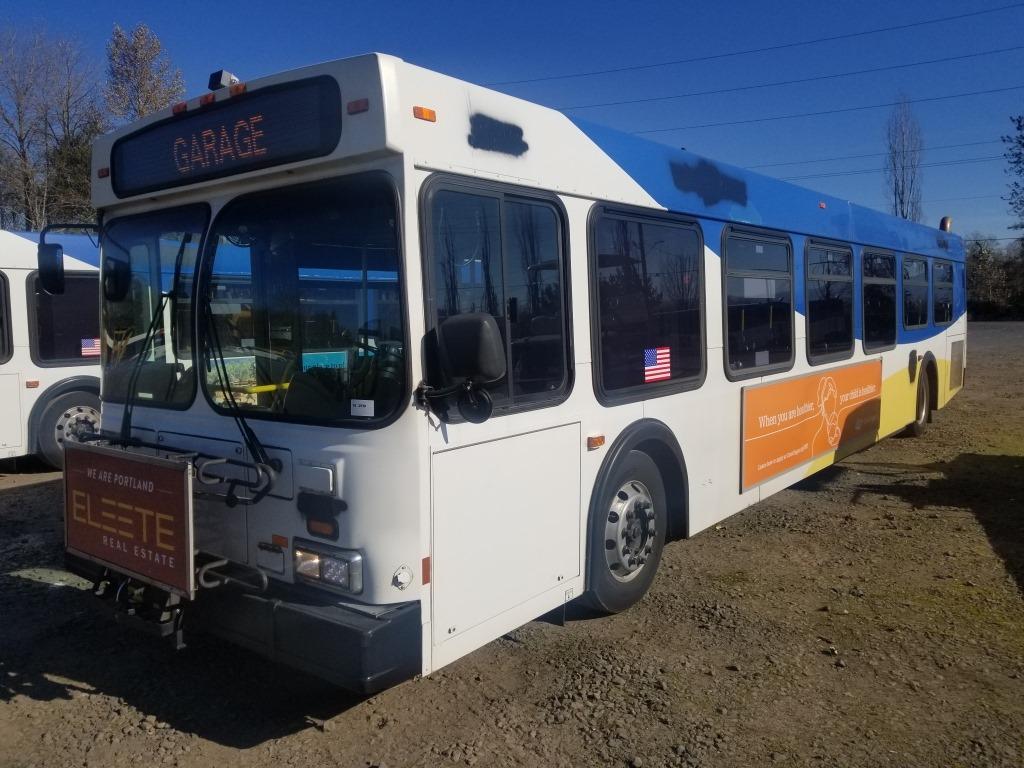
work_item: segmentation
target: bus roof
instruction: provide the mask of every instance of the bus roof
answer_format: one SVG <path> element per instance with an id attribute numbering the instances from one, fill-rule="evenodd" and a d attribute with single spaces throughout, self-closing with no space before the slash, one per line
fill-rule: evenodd
<path id="1" fill-rule="evenodd" d="M 963 260 L 963 246 L 960 237 L 677 148 L 564 115 L 558 111 L 416 66 L 389 55 L 371 54 L 311 66 L 251 81 L 236 91 L 219 90 L 213 102 L 192 99 L 97 140 L 93 160 L 93 201 L 98 207 L 167 197 L 196 197 L 204 188 L 236 180 L 240 187 L 266 184 L 272 174 L 282 179 L 304 167 L 404 153 L 418 169 L 466 174 L 616 203 L 655 207 L 699 217 L 890 250 Z M 266 104 L 291 84 L 311 83 L 326 76 L 337 81 L 346 104 L 333 150 L 314 156 L 283 156 L 280 163 L 250 164 L 236 171 L 211 172 L 236 150 L 228 142 L 216 152 L 215 136 L 228 136 L 223 125 L 246 113 L 243 103 Z M 111 156 L 120 141 L 144 145 L 139 158 L 167 158 L 172 143 L 193 147 L 193 157 L 183 156 L 184 174 L 203 166 L 196 182 L 173 178 L 166 188 L 134 187 L 141 192 L 120 197 L 114 192 L 118 169 Z M 273 137 L 272 109 L 260 117 L 260 134 L 268 144 Z M 282 125 L 294 125 L 284 113 L 278 119 Z M 424 107 L 434 120 L 423 120 Z M 137 137 L 152 136 L 148 144 Z"/>
<path id="2" fill-rule="evenodd" d="M 39 233 L 27 232 L 0 231 L 0 268 L 33 270 L 37 268 L 37 248 Z M 64 247 L 64 265 L 66 270 L 90 270 L 97 269 L 99 265 L 99 250 L 95 242 L 86 235 L 61 234 L 50 234 L 48 242 L 58 242 Z"/>
<path id="3" fill-rule="evenodd" d="M 574 119 L 575 124 L 664 208 L 703 217 L 891 250 L 963 260 L 962 240 L 959 236 L 883 213 L 879 211 L 751 171 L 706 158 L 696 154 L 584 121 Z"/>

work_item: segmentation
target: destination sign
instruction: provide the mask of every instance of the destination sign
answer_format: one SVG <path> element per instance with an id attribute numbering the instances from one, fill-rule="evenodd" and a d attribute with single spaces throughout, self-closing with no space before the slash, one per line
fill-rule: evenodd
<path id="1" fill-rule="evenodd" d="M 117 141 L 112 149 L 111 176 L 114 193 L 120 198 L 326 155 L 336 147 L 341 133 L 341 97 L 337 83 L 331 78 L 325 76 L 254 90 L 157 123 Z"/>

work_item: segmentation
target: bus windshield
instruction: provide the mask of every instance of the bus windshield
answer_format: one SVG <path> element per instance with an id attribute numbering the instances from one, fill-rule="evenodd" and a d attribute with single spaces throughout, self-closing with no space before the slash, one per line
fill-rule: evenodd
<path id="1" fill-rule="evenodd" d="M 200 240 L 208 220 L 208 209 L 204 204 L 115 219 L 103 228 L 101 243 L 104 280 L 114 279 L 118 273 L 128 276 L 127 291 L 115 300 L 106 294 L 103 301 L 104 399 L 111 402 L 125 402 L 129 394 L 142 404 L 184 407 L 191 402 L 195 388 L 190 327 L 193 276 Z M 152 324 L 153 331 L 147 344 L 146 336 Z"/>
<path id="2" fill-rule="evenodd" d="M 379 177 L 358 178 L 253 194 L 237 199 L 222 212 L 211 230 L 204 265 L 204 318 L 205 384 L 213 405 L 274 417 L 319 422 L 365 422 L 386 418 L 398 408 L 405 388 L 405 343 L 398 275 L 399 252 L 393 189 Z"/>

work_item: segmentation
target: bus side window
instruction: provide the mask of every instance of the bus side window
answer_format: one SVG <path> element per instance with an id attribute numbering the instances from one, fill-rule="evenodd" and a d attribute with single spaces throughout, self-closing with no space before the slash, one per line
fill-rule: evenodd
<path id="1" fill-rule="evenodd" d="M 607 211 L 596 222 L 593 239 L 595 251 L 592 257 L 597 308 L 594 319 L 600 363 L 598 369 L 599 393 L 608 398 L 655 397 L 654 386 L 664 393 L 699 385 L 704 369 L 702 307 L 704 292 L 701 263 L 702 250 L 699 230 L 687 222 Z"/>
<path id="2" fill-rule="evenodd" d="M 791 248 L 788 240 L 744 233 L 729 233 L 725 247 L 726 317 L 726 337 L 728 372 L 734 379 L 789 368 L 793 361 L 793 270 Z"/>
<path id="3" fill-rule="evenodd" d="M 432 232 L 430 261 L 433 301 L 431 322 L 436 326 L 452 315 L 471 312 L 485 312 L 495 317 L 506 345 L 507 377 L 487 387 L 498 409 L 555 399 L 568 390 L 567 322 L 561 218 L 554 204 L 490 190 L 470 191 L 443 188 L 429 196 L 429 219 Z M 441 383 L 435 360 L 428 358 L 428 379 Z"/>
<path id="4" fill-rule="evenodd" d="M 9 288 L 6 275 L 0 271 L 0 365 L 9 361 L 13 354 L 13 342 L 12 338 L 9 293 Z"/>
<path id="5" fill-rule="evenodd" d="M 893 347 L 896 342 L 896 274 L 895 257 L 891 255 L 866 252 L 862 256 L 863 293 L 862 308 L 863 330 L 863 344 L 865 352 L 879 351 Z"/>
<path id="6" fill-rule="evenodd" d="M 806 265 L 807 287 L 807 348 L 808 360 L 813 364 L 849 357 L 853 350 L 853 281 L 852 252 L 846 248 L 816 245 L 808 248 Z"/>
<path id="7" fill-rule="evenodd" d="M 936 325 L 947 325 L 953 321 L 953 286 L 954 280 L 952 262 L 936 260 L 933 265 L 933 320 Z"/>
<path id="8" fill-rule="evenodd" d="M 32 354 L 36 363 L 43 366 L 66 365 L 97 365 L 100 359 L 99 308 L 99 286 L 97 273 L 67 273 L 64 295 L 52 296 L 44 292 L 38 274 L 31 283 L 33 293 L 30 300 L 35 316 L 30 326 L 32 330 Z"/>
<path id="9" fill-rule="evenodd" d="M 929 308 L 928 296 L 929 290 L 929 278 L 928 263 L 925 259 L 904 257 L 902 266 L 903 286 L 903 320 L 904 328 L 919 328 L 928 324 Z"/>

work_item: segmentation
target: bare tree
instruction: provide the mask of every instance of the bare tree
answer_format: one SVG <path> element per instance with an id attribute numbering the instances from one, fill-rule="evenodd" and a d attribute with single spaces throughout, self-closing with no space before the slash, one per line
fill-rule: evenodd
<path id="1" fill-rule="evenodd" d="M 46 95 L 44 91 L 49 80 L 50 69 L 45 37 L 39 32 L 28 34 L 9 28 L 0 39 L 0 144 L 2 148 L 0 178 L 6 212 L 5 226 L 33 229 L 44 224 L 46 199 L 45 166 L 46 135 L 45 128 Z"/>
<path id="2" fill-rule="evenodd" d="M 1005 253 L 998 243 L 998 238 L 974 232 L 965 239 L 968 245 L 966 256 L 968 300 L 973 304 L 979 304 L 983 306 L 1000 306 L 1005 304 L 1009 297 L 1009 288 L 1005 279 Z"/>
<path id="3" fill-rule="evenodd" d="M 922 219 L 921 198 L 922 184 L 920 166 L 924 147 L 920 125 L 911 110 L 908 98 L 901 93 L 887 123 L 886 130 L 888 156 L 884 172 L 886 188 L 890 199 L 891 214 L 916 222 Z"/>
<path id="4" fill-rule="evenodd" d="M 48 218 L 52 221 L 88 221 L 94 217 L 90 187 L 91 147 L 94 139 L 107 128 L 107 120 L 101 108 L 98 68 L 94 60 L 87 58 L 75 42 L 67 40 L 54 40 L 51 47 L 53 77 L 49 89 L 45 116 L 48 148 L 47 153 Z"/>
<path id="5" fill-rule="evenodd" d="M 115 119 L 130 122 L 164 107 L 181 98 L 184 93 L 184 82 L 180 70 L 173 67 L 168 57 L 163 51 L 159 38 L 144 24 L 138 24 L 129 34 L 116 24 L 107 46 L 108 76 L 106 99 L 108 110 Z"/>
<path id="6" fill-rule="evenodd" d="M 1009 202 L 1011 212 L 1019 220 L 1010 228 L 1015 229 L 1024 229 L 1024 114 L 1011 118 L 1016 131 L 1015 135 L 1007 135 L 1002 137 L 1003 142 L 1008 146 L 1005 154 L 1009 167 L 1006 173 L 1016 177 L 1010 184 L 1009 196 L 1005 199 Z"/>
<path id="7" fill-rule="evenodd" d="M 7 228 L 37 229 L 56 220 L 89 220 L 95 215 L 90 203 L 89 176 L 91 142 L 103 127 L 95 65 L 89 60 L 76 41 L 53 37 L 40 30 L 27 31 L 11 28 L 0 35 L 0 226 Z"/>

